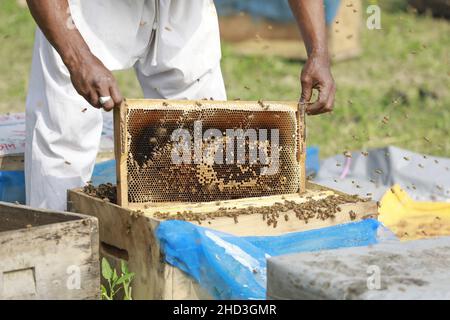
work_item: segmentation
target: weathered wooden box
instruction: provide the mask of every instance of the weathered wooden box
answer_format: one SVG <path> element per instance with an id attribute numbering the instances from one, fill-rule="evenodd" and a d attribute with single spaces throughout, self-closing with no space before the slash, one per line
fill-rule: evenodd
<path id="1" fill-rule="evenodd" d="M 100 234 L 100 253 L 111 261 L 114 266 L 121 258 L 128 262 L 130 271 L 135 272 L 136 276 L 132 284 L 134 299 L 205 299 L 210 297 L 195 281 L 180 270 L 165 263 L 155 233 L 156 229 L 161 221 L 154 216 L 162 212 L 174 214 L 188 210 L 192 212 L 208 214 L 216 212 L 221 208 L 241 208 L 270 206 L 285 201 L 294 201 L 298 203 L 303 203 L 313 199 L 322 199 L 330 195 L 340 194 L 339 192 L 308 183 L 305 193 L 301 195 L 297 194 L 230 200 L 219 202 L 162 204 L 137 211 L 119 206 L 107 201 L 87 195 L 81 190 L 69 190 L 68 195 L 68 207 L 70 211 L 91 215 L 98 218 Z M 220 231 L 240 236 L 278 235 L 293 232 L 320 228 L 361 219 L 366 216 L 376 217 L 377 211 L 377 204 L 371 201 L 344 204 L 340 205 L 340 212 L 334 218 L 326 220 L 318 219 L 311 219 L 306 223 L 296 218 L 296 214 L 292 211 L 286 212 L 288 219 L 280 218 L 276 227 L 267 225 L 260 214 L 243 215 L 239 217 L 238 223 L 231 217 L 224 216 L 201 222 L 203 226 Z"/>
<path id="2" fill-rule="evenodd" d="M 236 14 L 238 15 L 223 16 L 219 19 L 221 38 L 224 41 L 232 43 L 233 50 L 238 54 L 254 56 L 278 56 L 283 58 L 305 60 L 308 56 L 297 25 L 295 22 L 281 23 L 263 19 L 256 19 L 250 15 L 246 14 Z M 360 55 L 362 51 L 361 44 L 361 33 L 363 22 L 363 16 L 364 8 L 361 0 L 342 0 L 337 15 L 334 20 L 328 27 L 328 41 L 330 56 L 335 61 L 340 61 L 356 57 Z"/>
<path id="3" fill-rule="evenodd" d="M 32 209 L 28 207 L 0 202 L 0 299 L 100 299 L 100 289 L 98 221 L 94 217 L 62 212 Z"/>

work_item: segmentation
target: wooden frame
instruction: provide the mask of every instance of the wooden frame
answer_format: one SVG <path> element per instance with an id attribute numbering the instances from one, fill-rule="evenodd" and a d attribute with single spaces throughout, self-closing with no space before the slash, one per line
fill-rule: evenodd
<path id="1" fill-rule="evenodd" d="M 70 211 L 83 213 L 98 218 L 100 227 L 101 255 L 107 258 L 114 265 L 119 266 L 120 259 L 128 261 L 130 271 L 135 272 L 136 276 L 132 284 L 134 299 L 203 299 L 212 298 L 193 279 L 180 270 L 165 263 L 155 232 L 161 221 L 153 216 L 157 211 L 175 213 L 180 210 L 189 210 L 206 213 L 215 211 L 219 208 L 216 203 L 203 203 L 182 205 L 178 204 L 167 205 L 162 207 L 145 209 L 138 214 L 134 211 L 85 194 L 80 190 L 69 190 L 68 195 L 68 207 Z M 206 227 L 238 236 L 272 236 L 320 228 L 350 222 L 350 211 L 355 212 L 355 222 L 369 216 L 377 217 L 377 206 L 375 202 L 360 202 L 340 205 L 341 211 L 334 219 L 329 220 L 311 219 L 307 224 L 297 219 L 294 212 L 288 211 L 289 220 L 280 219 L 276 229 L 265 224 L 260 215 L 239 216 L 239 223 L 235 223 L 234 219 L 229 217 L 222 217 L 203 223 Z M 306 193 L 302 195 L 275 196 L 249 199 L 222 201 L 219 207 L 228 208 L 238 208 L 267 206 L 286 200 L 291 200 L 299 203 L 309 201 L 309 197 L 320 199 L 332 194 L 343 194 L 331 189 L 308 183 Z"/>
<path id="2" fill-rule="evenodd" d="M 300 177 L 299 178 L 299 193 L 304 192 L 306 187 L 306 171 L 305 164 L 306 154 L 305 131 L 305 109 L 296 102 L 264 101 L 265 108 L 264 110 L 258 102 L 246 101 L 213 101 L 207 100 L 195 101 L 179 100 L 139 99 L 126 99 L 119 108 L 114 109 L 114 132 L 116 163 L 117 191 L 118 204 L 123 207 L 128 207 L 137 209 L 141 209 L 147 206 L 152 206 L 159 207 L 160 203 L 150 204 L 131 204 L 128 200 L 128 177 L 127 172 L 128 146 L 127 115 L 129 110 L 137 109 L 156 110 L 166 110 L 169 108 L 176 110 L 194 110 L 199 107 L 195 104 L 201 104 L 201 109 L 206 109 L 211 108 L 228 110 L 233 109 L 259 112 L 260 111 L 295 111 L 296 113 L 298 143 L 297 144 L 297 159 L 299 166 Z"/>
<path id="3" fill-rule="evenodd" d="M 98 223 L 96 218 L 72 213 L 35 209 L 29 207 L 0 202 L 0 299 L 100 299 L 100 283 Z M 71 282 L 71 275 L 79 278 L 79 288 L 76 278 Z M 72 288 L 67 284 L 73 284 Z"/>

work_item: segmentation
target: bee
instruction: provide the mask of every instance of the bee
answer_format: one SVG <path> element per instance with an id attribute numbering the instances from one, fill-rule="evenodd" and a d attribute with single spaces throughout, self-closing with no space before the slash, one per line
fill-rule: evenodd
<path id="1" fill-rule="evenodd" d="M 349 213 L 350 218 L 352 221 L 356 219 L 356 213 L 352 210 L 350 210 Z"/>

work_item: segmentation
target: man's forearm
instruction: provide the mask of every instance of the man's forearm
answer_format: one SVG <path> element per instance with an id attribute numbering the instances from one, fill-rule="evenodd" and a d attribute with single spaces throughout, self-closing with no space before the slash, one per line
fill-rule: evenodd
<path id="1" fill-rule="evenodd" d="M 72 84 L 77 92 L 82 96 L 93 106 L 97 108 L 102 108 L 108 111 L 115 106 L 119 106 L 123 99 L 114 76 L 99 59 L 92 54 L 87 44 L 78 30 L 73 23 L 71 17 L 68 0 L 27 0 L 32 15 L 47 39 L 59 54 L 69 71 Z M 101 97 L 107 99 L 102 102 Z"/>
<path id="2" fill-rule="evenodd" d="M 331 74 L 327 42 L 327 33 L 325 19 L 325 14 L 323 0 L 289 0 L 292 11 L 298 23 L 308 54 L 308 58 L 302 70 L 300 78 L 302 90 L 300 99 L 301 105 L 308 104 L 306 111 L 308 115 L 313 115 L 333 111 L 336 90 L 336 86 L 333 78 Z M 317 101 L 311 102 L 314 88 L 320 92 Z"/>
<path id="3" fill-rule="evenodd" d="M 327 35 L 325 21 L 325 15 L 323 1 L 321 0 L 289 0 L 290 6 L 299 26 L 307 50 L 308 56 L 315 55 L 321 55 L 328 56 L 327 41 Z"/>
<path id="4" fill-rule="evenodd" d="M 86 56 L 91 54 L 89 48 L 76 27 L 72 23 L 69 6 L 67 0 L 27 0 L 28 5 L 31 13 L 39 27 L 53 47 L 57 50 L 66 66 L 69 67 L 78 65 Z"/>

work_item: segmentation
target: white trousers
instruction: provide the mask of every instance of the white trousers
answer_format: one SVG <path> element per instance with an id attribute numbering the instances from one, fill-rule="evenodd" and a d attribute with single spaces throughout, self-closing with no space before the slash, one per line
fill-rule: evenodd
<path id="1" fill-rule="evenodd" d="M 26 201 L 29 206 L 58 210 L 66 210 L 67 190 L 83 186 L 90 180 L 99 147 L 102 129 L 102 111 L 89 106 L 86 100 L 76 92 L 71 82 L 69 73 L 58 54 L 45 38 L 41 31 L 37 30 L 36 35 L 26 108 L 26 146 L 25 157 Z M 148 50 L 138 54 L 130 52 L 130 59 L 134 57 L 134 66 L 137 76 L 146 98 L 189 99 L 213 98 L 217 100 L 226 100 L 226 94 L 220 67 L 220 57 L 216 54 L 202 55 L 203 62 L 198 65 L 198 46 L 184 46 L 177 55 L 172 44 L 180 34 L 171 29 L 175 34 L 172 38 L 166 34 L 161 34 L 156 49 L 155 42 L 156 36 L 149 39 Z M 220 46 L 218 28 L 212 25 L 213 32 L 207 30 L 207 37 L 197 37 L 204 47 L 209 45 L 206 41 L 211 41 L 212 46 Z M 169 50 L 173 59 L 168 59 L 164 52 Z M 164 17 L 165 8 L 161 7 L 160 15 Z M 197 65 L 192 65 L 191 61 L 196 61 Z M 113 69 L 122 69 L 116 65 Z M 160 25 L 160 30 L 165 27 Z"/>

